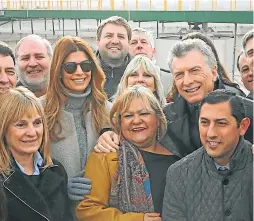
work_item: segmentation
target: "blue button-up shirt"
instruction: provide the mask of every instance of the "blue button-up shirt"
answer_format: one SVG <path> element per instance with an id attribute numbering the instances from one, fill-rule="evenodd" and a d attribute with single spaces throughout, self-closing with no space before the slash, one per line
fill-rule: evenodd
<path id="1" fill-rule="evenodd" d="M 33 158 L 34 164 L 34 171 L 32 175 L 40 175 L 40 173 L 39 166 L 40 168 L 43 164 L 43 159 L 39 152 L 38 151 L 34 154 Z M 25 173 L 25 171 L 23 167 L 15 160 L 18 166 L 23 173 Z"/>
<path id="2" fill-rule="evenodd" d="M 223 166 L 219 165 L 218 163 L 214 161 L 217 171 L 219 168 L 227 168 L 225 169 L 229 170 L 229 162 L 227 165 Z"/>

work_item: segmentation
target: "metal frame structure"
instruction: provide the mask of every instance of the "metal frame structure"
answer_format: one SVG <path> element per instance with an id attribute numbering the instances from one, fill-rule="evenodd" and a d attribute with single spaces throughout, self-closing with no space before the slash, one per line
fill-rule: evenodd
<path id="1" fill-rule="evenodd" d="M 149 21 L 172 22 L 190 22 L 213 23 L 232 23 L 253 24 L 253 11 L 122 11 L 102 10 L 104 11 L 98 10 L 0 10 L 0 21 L 7 21 L 13 19 L 37 19 L 41 18 L 54 19 L 94 19 L 98 20 L 101 19 L 105 19 L 111 16 L 116 15 L 123 17 L 128 20 L 137 21 Z"/>

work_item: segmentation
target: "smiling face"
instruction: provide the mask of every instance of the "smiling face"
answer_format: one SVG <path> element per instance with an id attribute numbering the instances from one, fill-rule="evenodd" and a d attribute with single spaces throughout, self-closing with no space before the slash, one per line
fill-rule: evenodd
<path id="1" fill-rule="evenodd" d="M 31 115 L 26 114 L 19 120 L 10 124 L 10 125 L 7 129 L 5 137 L 6 141 L 8 147 L 12 153 L 15 159 L 19 159 L 19 156 L 25 156 L 23 155 L 29 156 L 33 155 L 40 147 L 42 142 L 43 132 L 43 124 L 41 116 L 36 112 Z"/>
<path id="2" fill-rule="evenodd" d="M 9 56 L 1 55 L 0 53 L 0 94 L 3 93 L 4 93 L 10 89 L 15 87 L 16 85 L 16 77 L 14 64 L 13 59 Z"/>
<path id="3" fill-rule="evenodd" d="M 81 65 L 77 65 L 77 69 L 71 74 L 67 73 L 63 68 L 63 83 L 66 88 L 72 93 L 83 93 L 89 84 L 91 80 L 91 71 L 84 72 L 80 66 Z M 80 64 L 81 62 L 89 60 L 89 58 L 85 52 L 81 51 L 77 51 L 77 52 L 70 53 L 65 60 L 64 63 L 65 64 L 69 62 L 74 62 Z"/>
<path id="4" fill-rule="evenodd" d="M 158 121 L 154 112 L 151 108 L 150 105 L 146 104 L 142 99 L 136 98 L 137 99 L 133 99 L 128 108 L 122 113 L 121 114 L 121 131 L 124 138 L 129 141 L 136 146 L 140 148 L 147 148 L 155 144 L 156 140 L 156 134 L 159 122 Z"/>
<path id="5" fill-rule="evenodd" d="M 126 28 L 124 26 L 108 23 L 110 24 L 105 25 L 102 30 L 101 37 L 97 42 L 97 46 L 100 54 L 103 60 L 108 61 L 108 60 L 113 61 L 120 61 L 124 60 L 128 53 L 129 49 L 129 44 L 127 32 Z"/>
<path id="6" fill-rule="evenodd" d="M 230 105 L 228 102 L 224 102 L 216 104 L 211 104 L 205 103 L 202 107 L 200 112 L 199 123 L 200 138 L 203 145 L 208 155 L 212 157 L 218 164 L 222 165 L 226 165 L 229 161 L 229 160 L 233 153 L 238 143 L 240 136 L 244 135 L 248 127 L 248 125 L 246 129 L 246 118 L 241 121 L 239 128 L 237 125 L 237 121 L 232 115 Z"/>
<path id="7" fill-rule="evenodd" d="M 44 89 L 47 85 L 49 77 L 50 59 L 45 45 L 42 41 L 31 39 L 28 38 L 22 42 L 19 48 L 17 53 L 18 55 L 17 64 L 19 71 L 19 77 L 22 83 L 28 86 L 30 90 L 34 91 L 42 89 Z"/>
<path id="8" fill-rule="evenodd" d="M 253 70 L 254 68 L 254 38 L 250 38 L 252 39 L 249 39 L 246 43 L 245 51 L 247 56 L 247 59 L 249 63 L 251 70 Z"/>
<path id="9" fill-rule="evenodd" d="M 253 92 L 253 74 L 250 68 L 249 63 L 247 60 L 247 59 L 244 54 L 242 54 L 239 59 L 239 65 L 242 81 L 244 85 L 248 90 Z"/>
<path id="10" fill-rule="evenodd" d="M 143 55 L 151 59 L 153 58 L 155 54 L 155 50 L 152 46 L 150 42 L 148 37 L 144 34 L 135 32 L 132 33 L 132 38 L 130 42 L 130 46 L 129 51 L 132 56 L 141 55 Z"/>
<path id="11" fill-rule="evenodd" d="M 216 79 L 217 72 L 216 67 L 212 69 L 209 67 L 201 52 L 196 50 L 192 50 L 182 57 L 176 57 L 173 59 L 171 67 L 174 78 L 175 84 L 179 93 L 184 99 L 190 103 L 199 103 L 203 99 L 205 95 L 213 90 L 214 86 L 214 82 Z"/>
<path id="12" fill-rule="evenodd" d="M 145 74 L 144 69 L 141 65 L 134 73 L 129 74 L 129 77 L 127 79 L 127 84 L 128 86 L 137 85 L 142 85 L 148 87 L 153 93 L 155 90 L 155 81 L 153 75 L 149 74 L 151 73 L 146 73 Z"/>

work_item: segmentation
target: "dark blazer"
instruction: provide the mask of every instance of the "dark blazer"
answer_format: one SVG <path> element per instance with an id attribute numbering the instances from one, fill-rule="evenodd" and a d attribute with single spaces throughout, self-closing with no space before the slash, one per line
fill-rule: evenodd
<path id="1" fill-rule="evenodd" d="M 1 185 L 3 185 L 4 190 L 8 203 L 8 221 L 67 221 L 71 220 L 70 206 L 67 191 L 67 175 L 62 165 L 58 162 L 54 160 L 53 165 L 43 170 L 43 168 L 40 168 L 40 180 L 39 184 L 37 188 L 32 184 L 25 174 L 24 175 L 13 160 L 10 174 L 7 176 L 1 176 Z"/>
<path id="2" fill-rule="evenodd" d="M 161 144 L 170 151 L 181 158 L 191 153 L 196 150 L 202 145 L 197 146 L 193 143 L 201 143 L 199 135 L 199 131 L 196 131 L 196 136 L 191 139 L 190 136 L 193 135 L 193 131 L 191 134 L 190 128 L 193 129 L 190 124 L 192 116 L 190 115 L 189 106 L 187 102 L 183 97 L 179 96 L 175 101 L 166 105 L 163 110 L 166 117 L 167 123 L 167 132 L 161 141 Z M 244 104 L 246 109 L 246 116 L 250 118 L 251 124 L 248 130 L 245 135 L 245 139 L 252 143 L 253 143 L 253 101 L 241 96 L 243 93 L 236 88 L 227 85 L 223 85 L 219 79 L 215 85 L 215 89 L 226 89 L 234 92 L 242 98 Z M 198 115 L 198 113 L 195 114 Z"/>

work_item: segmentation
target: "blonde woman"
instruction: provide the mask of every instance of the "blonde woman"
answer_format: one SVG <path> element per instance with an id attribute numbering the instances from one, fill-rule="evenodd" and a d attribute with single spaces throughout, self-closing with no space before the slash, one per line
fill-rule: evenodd
<path id="1" fill-rule="evenodd" d="M 114 97 L 114 99 L 120 95 L 124 92 L 128 86 L 137 85 L 142 85 L 148 87 L 154 94 L 162 107 L 165 105 L 166 101 L 164 94 L 162 83 L 160 77 L 160 71 L 157 66 L 153 64 L 153 63 L 150 59 L 146 57 L 141 55 L 136 55 L 131 61 L 126 68 L 126 69 L 124 73 L 118 86 L 118 89 Z"/>
<path id="2" fill-rule="evenodd" d="M 109 124 L 108 115 L 108 111 L 110 104 L 108 103 L 106 94 L 103 89 L 105 81 L 105 75 L 99 65 L 96 57 L 88 43 L 82 39 L 77 37 L 66 36 L 58 40 L 55 47 L 50 72 L 50 82 L 45 100 L 45 112 L 49 128 L 49 132 L 51 141 L 51 148 L 52 156 L 61 162 L 65 168 L 69 177 L 68 190 L 70 199 L 75 200 L 82 200 L 85 194 L 89 193 L 91 188 L 89 179 L 83 178 L 83 170 L 90 152 L 96 143 L 100 130 Z"/>
<path id="3" fill-rule="evenodd" d="M 0 143 L 0 184 L 3 188 L 8 204 L 8 221 L 39 221 L 52 220 L 56 221 L 69 220 L 71 216 L 70 207 L 67 191 L 67 175 L 62 165 L 57 160 L 52 160 L 50 154 L 49 137 L 47 125 L 42 106 L 39 101 L 32 92 L 25 88 L 22 87 L 13 89 L 0 96 L 0 132 L 1 136 Z"/>
<path id="4" fill-rule="evenodd" d="M 120 135 L 120 149 L 115 153 L 103 154 L 94 152 L 90 154 L 86 167 L 86 176 L 93 180 L 91 194 L 85 196 L 85 199 L 76 207 L 77 215 L 80 221 L 100 221 L 104 220 L 117 221 L 161 221 L 161 216 L 166 174 L 168 167 L 179 159 L 165 148 L 159 143 L 160 138 L 165 134 L 167 125 L 165 117 L 158 101 L 153 94 L 150 89 L 139 85 L 135 85 L 125 90 L 114 102 L 110 114 L 110 118 L 115 132 Z"/>

